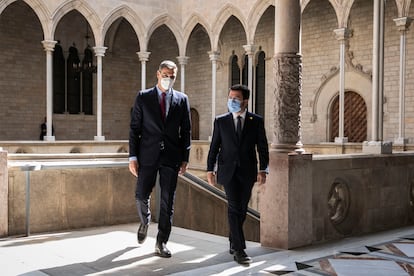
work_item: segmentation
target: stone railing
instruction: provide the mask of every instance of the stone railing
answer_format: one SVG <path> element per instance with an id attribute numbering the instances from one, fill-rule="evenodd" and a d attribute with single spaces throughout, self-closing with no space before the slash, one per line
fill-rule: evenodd
<path id="1" fill-rule="evenodd" d="M 299 229 L 309 229 L 307 239 L 300 241 L 301 236 L 296 236 L 298 246 L 394 228 L 412 224 L 414 220 L 414 152 L 407 151 L 390 154 L 343 154 L 317 155 L 307 154 L 282 157 L 288 161 L 286 184 L 276 178 L 266 184 L 266 193 L 270 194 L 269 201 L 259 189 L 253 196 L 252 200 L 265 219 L 264 223 L 269 223 L 268 216 L 279 216 Z M 112 153 L 32 154 L 9 154 L 5 151 L 0 151 L 0 236 L 11 235 L 20 235 L 25 233 L 25 194 L 26 172 L 21 169 L 26 165 L 36 163 L 41 169 L 30 172 L 31 188 L 31 232 L 41 232 L 139 221 L 138 220 L 134 201 L 135 179 L 127 170 L 127 153 Z M 193 184 L 188 179 L 180 178 L 177 190 L 176 212 L 175 222 L 177 226 L 218 234 L 226 235 L 225 203 L 201 187 Z M 208 143 L 196 142 L 193 147 L 190 159 L 193 171 L 205 175 L 205 160 L 208 149 Z M 257 219 L 249 220 L 249 240 L 257 240 L 263 226 L 259 228 Z M 283 229 L 272 224 L 272 228 L 279 232 L 269 234 L 280 238 L 283 231 L 294 236 L 295 230 Z M 277 202 L 278 206 L 272 206 L 267 210 L 260 207 L 265 202 Z M 295 243 L 278 247 L 295 247 Z M 306 219 L 295 219 L 295 213 Z M 306 223 L 306 228 L 301 227 L 301 223 Z M 289 193 L 283 193 L 285 187 Z M 281 184 L 286 185 L 278 189 Z"/>
<path id="2" fill-rule="evenodd" d="M 109 154 L 62 154 L 59 159 L 55 154 L 36 155 L 29 160 L 27 154 L 10 155 L 8 166 L 8 178 L 0 186 L 9 190 L 3 192 L 5 206 L 9 206 L 3 214 L 3 220 L 1 225 L 4 229 L 0 236 L 28 235 L 35 233 L 135 222 L 139 223 L 135 203 L 135 178 L 129 173 L 127 158 L 114 154 L 111 159 Z M 177 188 L 174 221 L 175 226 L 221 235 L 228 235 L 226 204 L 224 193 L 219 190 L 212 192 L 187 177 L 179 177 Z M 255 241 L 259 241 L 259 219 L 253 215 L 249 215 L 246 221 L 246 238 Z M 157 194 L 159 189 L 155 188 L 152 196 L 151 207 L 155 222 L 158 214 Z M 27 190 L 30 196 L 27 198 Z"/>

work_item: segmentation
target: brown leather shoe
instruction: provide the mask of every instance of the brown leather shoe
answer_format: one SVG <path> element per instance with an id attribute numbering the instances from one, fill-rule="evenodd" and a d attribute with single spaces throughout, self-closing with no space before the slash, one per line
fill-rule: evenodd
<path id="1" fill-rule="evenodd" d="M 165 243 L 161 242 L 157 242 L 155 248 L 155 254 L 160 257 L 166 258 L 170 258 L 171 257 L 171 253 L 167 248 Z"/>
<path id="2" fill-rule="evenodd" d="M 148 224 L 145 224 L 147 225 L 141 223 L 137 232 L 137 235 L 138 243 L 141 244 L 144 242 L 147 236 L 148 226 Z"/>
<path id="3" fill-rule="evenodd" d="M 235 250 L 234 253 L 234 259 L 237 263 L 242 264 L 248 264 L 252 262 L 252 259 L 248 256 L 247 255 L 244 250 Z"/>

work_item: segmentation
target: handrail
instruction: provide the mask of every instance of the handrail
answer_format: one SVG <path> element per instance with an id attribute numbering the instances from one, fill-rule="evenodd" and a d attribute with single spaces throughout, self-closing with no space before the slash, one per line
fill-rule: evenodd
<path id="1" fill-rule="evenodd" d="M 227 201 L 225 193 L 221 190 L 212 186 L 209 184 L 204 180 L 190 173 L 186 172 L 184 176 L 202 187 L 202 188 L 206 189 L 224 200 Z M 247 213 L 257 219 L 260 219 L 260 213 L 252 208 L 248 207 L 248 209 Z"/>

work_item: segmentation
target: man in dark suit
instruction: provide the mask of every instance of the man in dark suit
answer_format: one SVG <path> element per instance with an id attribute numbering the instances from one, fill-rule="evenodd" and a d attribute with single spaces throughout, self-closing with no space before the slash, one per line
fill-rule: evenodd
<path id="1" fill-rule="evenodd" d="M 137 237 L 140 244 L 145 241 L 149 224 L 151 220 L 150 203 L 150 195 L 155 185 L 157 174 L 159 174 L 160 194 L 160 210 L 157 237 L 155 251 L 158 256 L 165 257 L 171 257 L 171 252 L 165 247 L 171 232 L 173 213 L 173 207 L 178 174 L 183 174 L 186 170 L 191 142 L 191 131 L 190 110 L 188 98 L 185 94 L 172 89 L 178 69 L 175 63 L 169 60 L 161 62 L 157 72 L 158 83 L 155 87 L 141 91 L 137 95 L 131 116 L 129 143 L 129 171 L 137 177 L 136 190 L 136 203 L 140 221 Z"/>
<path id="2" fill-rule="evenodd" d="M 228 219 L 230 232 L 229 234 L 230 248 L 229 252 L 234 255 L 234 260 L 241 264 L 251 263 L 251 259 L 244 250 L 246 248 L 245 239 L 243 231 L 243 224 L 245 220 L 249 201 L 251 196 L 251 192 L 255 182 L 265 184 L 269 159 L 268 144 L 265 131 L 263 118 L 258 115 L 248 112 L 247 109 L 250 92 L 248 88 L 244 85 L 233 85 L 230 89 L 228 96 L 228 108 L 230 112 L 219 116 L 215 119 L 212 139 L 207 159 L 207 178 L 210 185 L 216 185 L 215 170 L 215 166 L 217 162 L 217 182 L 224 186 L 225 191 L 228 203 Z M 257 154 L 258 152 L 259 162 L 259 170 L 257 164 Z"/>

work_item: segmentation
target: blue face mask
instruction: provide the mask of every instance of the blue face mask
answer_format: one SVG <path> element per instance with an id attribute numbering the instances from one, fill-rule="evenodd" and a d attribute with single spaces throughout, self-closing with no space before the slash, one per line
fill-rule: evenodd
<path id="1" fill-rule="evenodd" d="M 240 111 L 241 109 L 241 101 L 240 101 L 236 99 L 228 99 L 228 103 L 227 104 L 229 111 L 230 112 L 235 113 Z"/>

